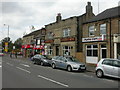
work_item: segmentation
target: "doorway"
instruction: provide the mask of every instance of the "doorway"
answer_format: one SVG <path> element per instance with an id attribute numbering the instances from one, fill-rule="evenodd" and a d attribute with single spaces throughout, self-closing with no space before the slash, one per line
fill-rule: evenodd
<path id="1" fill-rule="evenodd" d="M 103 58 L 107 58 L 107 51 L 106 44 L 102 44 L 104 45 L 101 45 L 101 54 L 100 52 L 101 56 L 101 60 Z"/>
<path id="2" fill-rule="evenodd" d="M 60 55 L 59 54 L 59 46 L 56 46 L 56 56 Z"/>

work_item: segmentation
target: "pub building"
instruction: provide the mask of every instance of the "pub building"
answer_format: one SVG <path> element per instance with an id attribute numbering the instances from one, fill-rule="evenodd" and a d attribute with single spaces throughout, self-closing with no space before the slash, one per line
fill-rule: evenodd
<path id="1" fill-rule="evenodd" d="M 83 24 L 83 36 L 82 40 L 83 46 L 83 58 L 84 62 L 88 63 L 89 64 L 97 64 L 98 61 L 103 58 L 118 58 L 118 57 L 120 54 L 120 6 L 112 8 L 111 8 L 104 11 L 99 14 Z"/>
<path id="2" fill-rule="evenodd" d="M 66 19 L 62 19 L 61 13 L 58 13 L 57 17 L 56 15 L 56 22 L 48 24 L 49 25 L 45 25 L 46 30 L 45 43 L 45 54 L 49 56 L 50 57 L 61 55 L 63 56 L 64 55 L 69 55 L 75 57 L 76 57 L 80 60 L 82 60 L 82 32 L 81 33 L 82 29 L 82 23 L 88 20 L 94 16 L 91 4 L 91 2 L 88 2 L 86 6 L 86 12 L 83 14 L 79 16 L 74 16 Z"/>

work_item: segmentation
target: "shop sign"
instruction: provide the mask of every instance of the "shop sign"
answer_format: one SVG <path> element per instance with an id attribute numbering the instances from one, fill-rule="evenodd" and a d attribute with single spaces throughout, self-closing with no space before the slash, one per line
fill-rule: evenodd
<path id="1" fill-rule="evenodd" d="M 46 40 L 45 43 L 53 43 L 55 41 L 51 40 Z"/>
<path id="2" fill-rule="evenodd" d="M 82 38 L 82 42 L 89 42 L 100 41 L 104 41 L 105 39 L 105 37 L 103 36 L 99 36 L 101 37 L 97 37 L 87 38 Z"/>
<path id="3" fill-rule="evenodd" d="M 75 38 L 62 38 L 61 41 L 62 42 L 74 41 L 75 41 Z"/>

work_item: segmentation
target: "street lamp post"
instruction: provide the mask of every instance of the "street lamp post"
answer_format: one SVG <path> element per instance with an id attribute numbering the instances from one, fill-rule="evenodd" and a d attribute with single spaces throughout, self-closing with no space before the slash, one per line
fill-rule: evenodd
<path id="1" fill-rule="evenodd" d="M 8 52 L 8 48 L 9 36 L 9 25 L 5 24 L 3 25 L 8 27 L 8 35 L 7 42 L 5 44 L 5 51 Z"/>
<path id="2" fill-rule="evenodd" d="M 5 24 L 3 25 L 8 27 L 8 40 L 9 38 L 9 25 Z"/>

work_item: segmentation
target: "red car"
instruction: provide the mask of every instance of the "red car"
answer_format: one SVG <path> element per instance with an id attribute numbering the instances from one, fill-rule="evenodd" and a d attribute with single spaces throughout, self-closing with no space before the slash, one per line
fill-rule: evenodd
<path id="1" fill-rule="evenodd" d="M 2 53 L 0 53 L 0 56 L 4 56 L 4 54 Z"/>

